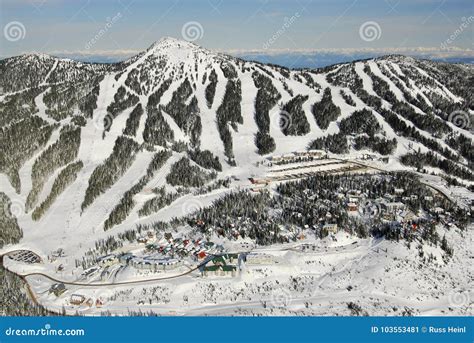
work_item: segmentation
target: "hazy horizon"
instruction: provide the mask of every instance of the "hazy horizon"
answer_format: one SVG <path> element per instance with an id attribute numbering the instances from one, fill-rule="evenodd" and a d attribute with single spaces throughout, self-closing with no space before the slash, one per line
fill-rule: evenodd
<path id="1" fill-rule="evenodd" d="M 209 49 L 227 53 L 234 56 L 281 64 L 291 67 L 313 67 L 395 53 L 436 60 L 472 62 L 474 58 L 473 42 L 474 32 L 474 17 L 466 9 L 474 9 L 474 3 L 466 0 L 418 0 L 414 1 L 402 0 L 344 0 L 336 2 L 325 0 L 267 0 L 253 1 L 247 0 L 229 3 L 222 0 L 209 0 L 198 3 L 190 0 L 168 0 L 157 2 L 145 0 L 108 0 L 92 2 L 88 0 L 2 0 L 0 16 L 3 32 L 0 42 L 0 59 L 32 52 L 38 52 L 89 62 L 114 62 L 124 60 L 145 49 L 153 42 L 166 35 L 190 41 Z M 297 55 L 296 61 L 290 62 Z"/>
<path id="2" fill-rule="evenodd" d="M 262 50 L 236 50 L 223 51 L 219 49 L 208 49 L 217 53 L 224 53 L 234 57 L 249 61 L 256 61 L 262 63 L 280 65 L 291 69 L 306 68 L 321 68 L 337 64 L 369 59 L 391 55 L 401 55 L 440 62 L 455 63 L 474 64 L 474 54 L 468 52 L 457 50 L 448 52 L 435 49 L 411 49 L 399 48 L 395 49 L 339 49 L 301 50 L 287 51 L 289 50 L 272 50 L 268 51 Z M 47 52 L 34 51 L 23 53 L 28 54 L 35 53 L 44 54 L 60 58 L 64 58 L 87 63 L 103 63 L 110 64 L 123 62 L 145 50 L 129 51 L 128 53 L 112 54 L 108 55 L 106 52 L 85 54 L 80 54 L 73 52 L 63 52 L 59 51 Z M 0 60 L 8 58 L 0 56 Z"/>

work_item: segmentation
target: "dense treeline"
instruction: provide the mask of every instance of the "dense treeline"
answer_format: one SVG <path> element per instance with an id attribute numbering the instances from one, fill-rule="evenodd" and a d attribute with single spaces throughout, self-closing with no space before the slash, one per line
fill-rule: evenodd
<path id="1" fill-rule="evenodd" d="M 160 145 L 166 147 L 168 141 L 173 141 L 174 137 L 174 133 L 165 119 L 160 109 L 148 107 L 147 110 L 147 118 L 145 123 L 145 127 L 143 133 L 143 137 L 144 141 L 150 144 L 155 145 Z"/>
<path id="2" fill-rule="evenodd" d="M 172 155 L 171 151 L 167 150 L 162 150 L 154 155 L 148 166 L 146 174 L 133 186 L 125 192 L 119 203 L 113 209 L 104 224 L 104 230 L 107 230 L 123 222 L 135 206 L 134 196 L 140 192 L 153 177 L 156 172 L 161 168 Z"/>
<path id="3" fill-rule="evenodd" d="M 171 84 L 171 80 L 167 79 L 161 85 L 148 99 L 147 108 L 146 107 L 147 117 L 143 134 L 143 138 L 145 142 L 154 145 L 166 146 L 168 141 L 173 141 L 174 137 L 174 133 L 164 118 L 160 108 L 158 108 L 161 97 L 169 88 Z"/>
<path id="4" fill-rule="evenodd" d="M 206 88 L 205 91 L 205 96 L 208 108 L 211 108 L 214 100 L 217 84 L 218 78 L 217 74 L 214 69 L 210 72 L 209 77 L 209 83 Z"/>
<path id="5" fill-rule="evenodd" d="M 17 219 L 12 212 L 11 205 L 12 205 L 11 201 L 8 196 L 4 193 L 0 191 L 0 224 L 1 228 L 0 233 L 0 247 L 1 249 L 4 245 L 18 243 L 23 236 L 22 231 L 18 224 Z"/>
<path id="6" fill-rule="evenodd" d="M 233 150 L 232 134 L 229 129 L 229 123 L 233 128 L 235 130 L 237 130 L 237 124 L 243 124 L 243 118 L 241 112 L 241 103 L 242 99 L 241 90 L 241 81 L 239 80 L 230 79 L 227 83 L 224 97 L 217 111 L 217 123 L 218 129 L 221 139 L 224 144 L 224 151 L 230 165 L 235 165 Z"/>
<path id="7" fill-rule="evenodd" d="M 31 116 L 5 127 L 0 128 L 0 145 L 2 148 L 0 151 L 0 171 L 6 174 L 18 194 L 21 187 L 18 172 L 22 165 L 38 151 L 45 146 L 56 126 L 49 125 L 42 119 L 36 116 Z"/>
<path id="8" fill-rule="evenodd" d="M 331 122 L 335 120 L 340 116 L 341 112 L 340 108 L 333 103 L 332 98 L 331 90 L 328 86 L 324 91 L 321 101 L 314 104 L 312 108 L 312 112 L 318 125 L 321 129 L 326 130 Z"/>
<path id="9" fill-rule="evenodd" d="M 401 120 L 397 114 L 390 110 L 380 109 L 379 112 L 384 118 L 384 119 L 392 128 L 397 134 L 405 137 L 410 138 L 422 144 L 431 150 L 435 151 L 447 158 L 454 161 L 458 160 L 457 156 L 452 153 L 448 148 L 442 146 L 435 140 L 427 137 L 421 134 L 414 126 L 410 126 L 406 124 L 403 120 Z"/>
<path id="10" fill-rule="evenodd" d="M 255 85 L 258 89 L 255 101 L 255 113 L 254 118 L 259 130 L 257 134 L 256 133 L 255 143 L 258 149 L 258 153 L 262 155 L 270 153 L 274 151 L 276 146 L 274 140 L 270 135 L 270 123 L 271 119 L 268 112 L 276 105 L 281 96 L 274 86 L 271 79 L 255 71 L 252 75 Z"/>
<path id="11" fill-rule="evenodd" d="M 355 101 L 353 99 L 350 94 L 346 93 L 345 91 L 341 89 L 340 92 L 340 94 L 341 96 L 348 105 L 355 107 L 356 105 Z"/>
<path id="12" fill-rule="evenodd" d="M 429 151 L 426 153 L 417 152 L 404 155 L 399 159 L 402 163 L 416 168 L 422 170 L 426 165 L 440 169 L 449 175 L 456 176 L 466 180 L 474 181 L 474 174 L 467 168 L 458 165 L 451 161 L 447 159 L 442 159 L 437 157 L 433 152 Z"/>
<path id="13" fill-rule="evenodd" d="M 92 118 L 93 116 L 93 112 L 97 107 L 97 101 L 100 90 L 100 87 L 98 83 L 103 79 L 103 76 L 98 78 L 97 82 L 91 90 L 91 91 L 86 94 L 86 95 L 79 99 L 78 107 L 87 118 Z"/>
<path id="14" fill-rule="evenodd" d="M 44 94 L 43 101 L 46 106 L 46 114 L 55 120 L 59 121 L 71 116 L 74 112 L 74 108 L 77 103 L 77 92 L 75 88 L 69 84 L 60 84 L 51 86 L 49 90 Z"/>
<path id="15" fill-rule="evenodd" d="M 140 78 L 140 73 L 138 69 L 134 68 L 129 72 L 126 80 L 125 81 L 125 85 L 127 86 L 137 94 L 140 95 L 142 94 L 141 83 L 142 82 L 147 81 L 145 77 L 142 81 Z"/>
<path id="16" fill-rule="evenodd" d="M 309 144 L 308 149 L 324 150 L 336 154 L 343 154 L 349 152 L 349 147 L 347 141 L 347 137 L 341 133 L 331 134 L 327 136 L 318 138 L 313 141 Z"/>
<path id="17" fill-rule="evenodd" d="M 44 87 L 39 87 L 30 89 L 14 94 L 7 95 L 0 103 L 0 127 L 3 127 L 9 125 L 14 122 L 19 121 L 25 118 L 29 117 L 38 111 L 38 109 L 35 103 L 34 99 L 40 94 L 44 91 Z"/>
<path id="18" fill-rule="evenodd" d="M 140 217 L 147 216 L 153 213 L 157 212 L 164 207 L 172 203 L 180 195 L 177 193 L 167 193 L 164 186 L 153 189 L 153 191 L 156 195 L 155 197 L 145 202 L 143 206 L 138 213 Z"/>
<path id="19" fill-rule="evenodd" d="M 121 85 L 114 96 L 114 100 L 107 108 L 107 113 L 104 119 L 104 130 L 109 131 L 113 121 L 119 114 L 128 108 L 132 107 L 138 103 L 139 99 L 136 95 L 130 93 Z"/>
<path id="20" fill-rule="evenodd" d="M 309 96 L 297 95 L 283 106 L 282 110 L 280 114 L 280 126 L 282 133 L 286 136 L 299 136 L 307 134 L 310 130 L 310 126 L 302 106 L 308 99 Z"/>
<path id="21" fill-rule="evenodd" d="M 29 298 L 25 292 L 25 282 L 17 275 L 7 270 L 2 266 L 0 266 L 0 283 L 3 287 L 0 287 L 0 297 L 2 300 L 0 303 L 0 316 L 50 316 L 54 314 L 42 306 L 34 304 Z"/>
<path id="22" fill-rule="evenodd" d="M 142 105 L 139 102 L 132 111 L 127 119 L 125 129 L 123 130 L 123 134 L 126 135 L 132 136 L 136 136 L 140 121 L 140 119 L 144 112 Z"/>
<path id="23" fill-rule="evenodd" d="M 73 161 L 77 156 L 79 150 L 81 139 L 81 130 L 79 127 L 69 126 L 63 126 L 61 130 L 58 140 L 41 153 L 41 155 L 36 159 L 31 172 L 32 184 L 32 188 L 27 198 L 26 205 L 26 210 L 28 211 L 36 205 L 40 193 L 45 183 L 52 174 L 59 168 Z"/>
<path id="24" fill-rule="evenodd" d="M 188 154 L 191 160 L 192 160 L 199 165 L 204 168 L 209 169 L 213 169 L 217 171 L 222 171 L 222 166 L 220 162 L 218 157 L 213 155 L 209 150 L 204 150 L 202 151 L 198 149 L 194 150 L 190 150 Z"/>
<path id="25" fill-rule="evenodd" d="M 184 157 L 178 161 L 171 166 L 170 173 L 166 176 L 166 180 L 169 184 L 174 186 L 193 187 L 201 187 L 209 181 L 218 175 L 214 172 L 209 172 L 203 171 L 200 167 L 191 164 L 188 158 Z"/>
<path id="26" fill-rule="evenodd" d="M 460 152 L 461 155 L 467 160 L 470 165 L 470 169 L 474 169 L 474 144 L 472 140 L 463 134 L 454 134 L 454 133 L 446 137 L 445 142 L 453 149 Z"/>
<path id="27" fill-rule="evenodd" d="M 339 124 L 339 128 L 341 133 L 348 135 L 349 134 L 366 134 L 371 137 L 378 133 L 382 130 L 380 125 L 372 111 L 368 109 L 364 109 L 355 111 L 352 115 L 342 120 Z"/>
<path id="28" fill-rule="evenodd" d="M 32 214 L 32 219 L 36 221 L 40 219 L 43 215 L 50 207 L 54 202 L 59 195 L 71 184 L 76 180 L 78 172 L 83 168 L 83 164 L 82 161 L 80 161 L 67 165 L 63 170 L 62 169 L 54 181 L 50 192 L 45 200 L 37 207 L 35 209 Z"/>
<path id="29" fill-rule="evenodd" d="M 190 136 L 191 143 L 195 146 L 198 146 L 202 129 L 201 119 L 199 115 L 200 111 L 197 100 L 195 96 L 192 97 L 188 105 L 188 100 L 191 96 L 193 92 L 193 89 L 187 77 L 173 94 L 170 102 L 162 109 L 173 118 L 180 129 L 186 134 Z"/>
<path id="30" fill-rule="evenodd" d="M 100 165 L 96 167 L 89 179 L 89 183 L 86 192 L 84 200 L 81 205 L 81 210 L 86 209 L 99 195 L 103 193 L 115 183 L 126 171 L 132 164 L 140 147 L 134 140 L 123 136 L 119 136 L 116 141 L 111 155 Z"/>

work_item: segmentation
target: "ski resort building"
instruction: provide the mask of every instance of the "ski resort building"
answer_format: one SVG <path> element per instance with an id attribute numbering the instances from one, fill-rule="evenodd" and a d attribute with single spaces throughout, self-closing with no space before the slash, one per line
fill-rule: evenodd
<path id="1" fill-rule="evenodd" d="M 250 253 L 246 255 L 245 259 L 245 263 L 248 265 L 258 265 L 273 264 L 275 261 L 274 256 L 264 253 Z"/>
<path id="2" fill-rule="evenodd" d="M 140 257 L 136 257 L 130 260 L 130 265 L 137 269 L 143 270 L 162 271 L 168 270 L 172 270 L 182 265 L 182 260 L 172 258 L 154 257 L 146 257 L 142 258 Z"/>
<path id="3" fill-rule="evenodd" d="M 203 277 L 212 276 L 230 276 L 235 277 L 237 274 L 238 270 L 237 266 L 229 265 L 210 265 L 212 266 L 207 266 L 203 267 L 202 271 L 202 275 Z"/>

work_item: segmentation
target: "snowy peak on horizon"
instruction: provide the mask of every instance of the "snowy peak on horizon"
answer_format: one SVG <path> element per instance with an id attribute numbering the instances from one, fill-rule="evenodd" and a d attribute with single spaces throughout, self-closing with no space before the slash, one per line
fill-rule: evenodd
<path id="1" fill-rule="evenodd" d="M 178 49 L 187 48 L 202 48 L 196 44 L 189 41 L 183 39 L 179 39 L 172 37 L 166 36 L 153 43 L 147 50 L 154 49 L 158 49 L 162 50 L 172 48 L 180 48 Z"/>

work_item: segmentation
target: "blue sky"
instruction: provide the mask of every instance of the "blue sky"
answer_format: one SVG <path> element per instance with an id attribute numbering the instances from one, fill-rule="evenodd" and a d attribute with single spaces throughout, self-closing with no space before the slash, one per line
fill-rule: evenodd
<path id="1" fill-rule="evenodd" d="M 472 55 L 474 36 L 474 0 L 264 0 L 154 0 L 0 0 L 0 17 L 3 34 L 0 38 L 0 56 L 5 57 L 34 51 L 73 56 L 94 55 L 119 59 L 144 49 L 164 36 L 187 38 L 204 47 L 241 54 L 251 51 L 270 53 L 310 50 L 384 50 L 424 48 L 437 49 L 444 43 L 449 50 Z M 371 28 L 375 36 L 363 37 L 360 28 L 366 23 Z M 198 35 L 191 37 L 183 35 L 183 27 L 188 23 L 194 31 Z M 465 25 L 452 41 L 445 43 L 464 23 Z M 15 25 L 20 33 L 20 39 L 12 29 Z"/>

